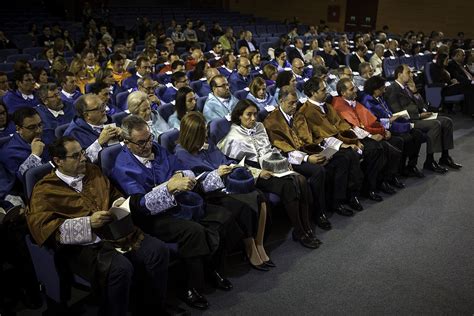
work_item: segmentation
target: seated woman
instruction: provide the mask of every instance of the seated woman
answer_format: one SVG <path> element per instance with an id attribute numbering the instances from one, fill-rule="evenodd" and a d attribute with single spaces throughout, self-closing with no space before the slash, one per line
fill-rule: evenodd
<path id="1" fill-rule="evenodd" d="M 176 156 L 185 168 L 190 169 L 196 174 L 207 172 L 206 176 L 201 178 L 203 183 L 207 182 L 216 183 L 212 186 L 207 186 L 206 198 L 210 204 L 214 204 L 221 205 L 232 212 L 244 236 L 244 240 L 246 254 L 249 259 L 251 266 L 258 270 L 269 271 L 267 267 L 273 267 L 275 266 L 266 253 L 263 242 L 266 220 L 266 206 L 263 196 L 250 193 L 245 197 L 245 201 L 240 200 L 241 194 L 236 198 L 222 190 L 225 186 L 224 182 L 226 177 L 232 172 L 233 168 L 231 164 L 236 163 L 229 159 L 212 144 L 206 148 L 205 143 L 207 131 L 205 117 L 199 112 L 190 112 L 185 115 L 181 121 L 180 135 L 176 152 Z M 258 226 L 254 225 L 258 220 Z"/>
<path id="2" fill-rule="evenodd" d="M 266 91 L 267 86 L 264 79 L 260 77 L 255 77 L 252 81 L 249 87 L 250 91 L 247 96 L 247 98 L 256 104 L 259 108 L 259 110 L 264 110 L 266 106 L 272 105 L 276 105 L 277 103 L 273 96 L 272 96 Z"/>
<path id="3" fill-rule="evenodd" d="M 288 62 L 286 53 L 284 49 L 280 48 L 276 48 L 274 51 L 274 59 L 273 59 L 269 62 L 274 65 L 277 69 L 280 72 L 291 68 L 291 64 Z"/>
<path id="4" fill-rule="evenodd" d="M 258 75 L 260 75 L 264 72 L 260 69 L 261 56 L 259 51 L 257 50 L 250 52 L 249 58 L 251 65 L 251 69 L 250 74 L 251 78 L 253 78 Z"/>
<path id="5" fill-rule="evenodd" d="M 0 138 L 8 136 L 12 134 L 16 131 L 16 128 L 14 123 L 12 119 L 11 121 L 8 113 L 4 104 L 0 103 Z"/>
<path id="6" fill-rule="evenodd" d="M 180 129 L 181 120 L 188 112 L 196 110 L 196 97 L 194 92 L 191 88 L 186 86 L 187 87 L 182 87 L 177 91 L 175 103 L 175 107 L 176 111 L 168 118 L 168 125 L 172 128 Z"/>
<path id="7" fill-rule="evenodd" d="M 276 67 L 272 64 L 268 63 L 263 68 L 263 79 L 265 79 L 266 85 L 269 86 L 270 86 L 275 84 L 278 73 L 278 71 Z"/>
<path id="8" fill-rule="evenodd" d="M 296 92 L 298 100 L 302 99 L 307 98 L 303 92 L 299 91 L 296 87 L 297 81 L 295 76 L 293 72 L 291 71 L 281 71 L 280 73 L 279 71 L 276 81 L 276 89 L 274 97 L 276 101 L 278 98 L 279 91 L 282 87 L 287 86 L 288 86 Z"/>
<path id="9" fill-rule="evenodd" d="M 39 68 L 39 67 L 33 69 L 33 76 L 35 80 L 35 89 L 39 89 L 41 85 L 47 84 L 48 82 L 48 75 L 47 71 L 43 68 Z"/>
<path id="10" fill-rule="evenodd" d="M 275 193 L 280 196 L 292 224 L 293 228 L 293 239 L 300 242 L 303 246 L 314 249 L 318 248 L 321 243 L 315 236 L 311 227 L 309 207 L 311 196 L 306 179 L 299 174 L 282 177 L 274 177 L 271 171 L 259 168 L 276 152 L 272 146 L 262 123 L 256 121 L 257 118 L 258 108 L 256 104 L 249 100 L 241 100 L 236 105 L 231 114 L 232 125 L 228 134 L 218 143 L 217 147 L 228 157 L 232 159 L 240 160 L 245 157 L 247 164 L 254 168 L 253 173 L 257 176 L 256 187 L 264 191 Z"/>
<path id="11" fill-rule="evenodd" d="M 423 175 L 417 168 L 418 155 L 424 138 L 422 130 L 412 128 L 409 120 L 397 116 L 393 116 L 389 106 L 383 97 L 385 90 L 385 86 L 386 80 L 379 76 L 375 76 L 368 79 L 364 85 L 364 93 L 361 102 L 369 111 L 377 117 L 377 120 L 381 122 L 384 127 L 392 133 L 392 137 L 387 141 L 402 151 L 402 156 L 400 160 L 400 173 L 410 176 L 422 177 Z M 399 187 L 395 178 L 390 184 Z"/>
<path id="12" fill-rule="evenodd" d="M 135 91 L 130 94 L 127 99 L 128 109 L 130 113 L 138 116 L 144 119 L 147 123 L 155 140 L 157 140 L 160 134 L 171 129 L 167 122 L 165 121 L 157 111 L 151 110 L 151 106 L 150 102 L 146 93 L 139 91 Z"/>

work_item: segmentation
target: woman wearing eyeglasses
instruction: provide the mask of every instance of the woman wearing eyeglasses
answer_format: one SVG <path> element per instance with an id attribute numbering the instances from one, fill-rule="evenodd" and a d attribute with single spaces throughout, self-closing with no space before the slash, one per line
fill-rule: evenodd
<path id="1" fill-rule="evenodd" d="M 146 121 L 150 128 L 154 138 L 158 139 L 159 135 L 166 131 L 171 129 L 167 122 L 161 116 L 157 111 L 151 109 L 151 105 L 146 93 L 139 91 L 135 91 L 130 94 L 127 99 L 128 109 L 130 113 L 138 116 L 142 118 Z"/>

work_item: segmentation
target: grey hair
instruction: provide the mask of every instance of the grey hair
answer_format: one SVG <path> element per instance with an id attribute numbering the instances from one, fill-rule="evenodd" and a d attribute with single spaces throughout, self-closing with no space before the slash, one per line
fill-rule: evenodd
<path id="1" fill-rule="evenodd" d="M 135 91 L 130 94 L 127 98 L 127 102 L 128 108 L 131 114 L 137 114 L 138 110 L 139 107 L 142 102 L 148 99 L 148 95 L 145 93 L 141 91 Z"/>
<path id="2" fill-rule="evenodd" d="M 51 91 L 56 91 L 58 90 L 58 86 L 54 83 L 49 83 L 41 85 L 37 92 L 38 96 L 40 99 L 40 100 L 44 102 L 44 101 L 48 96 L 48 92 Z"/>
<path id="3" fill-rule="evenodd" d="M 123 119 L 121 126 L 122 132 L 122 137 L 127 140 L 131 140 L 131 135 L 133 130 L 142 130 L 146 128 L 148 129 L 149 128 L 147 122 L 142 118 L 136 115 L 130 115 Z"/>

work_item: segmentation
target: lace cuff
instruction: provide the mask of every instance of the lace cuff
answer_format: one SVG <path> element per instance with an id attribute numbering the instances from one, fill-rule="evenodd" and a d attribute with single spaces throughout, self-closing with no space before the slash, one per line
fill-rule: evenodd
<path id="1" fill-rule="evenodd" d="M 24 162 L 20 165 L 19 170 L 20 175 L 23 175 L 28 169 L 36 167 L 40 165 L 41 165 L 41 158 L 33 154 L 30 154 Z"/>
<path id="2" fill-rule="evenodd" d="M 97 139 L 96 141 L 89 146 L 86 150 L 86 154 L 87 156 L 90 160 L 93 163 L 97 162 L 98 158 L 98 155 L 102 148 Z"/>
<path id="3" fill-rule="evenodd" d="M 59 242 L 62 244 L 68 244 L 73 245 L 89 243 L 93 242 L 92 231 L 90 221 L 90 217 L 78 217 L 80 218 L 68 219 L 60 226 L 59 231 Z"/>
<path id="4" fill-rule="evenodd" d="M 168 191 L 167 187 L 167 183 L 163 183 L 144 196 L 146 208 L 149 210 L 151 215 L 155 215 L 164 211 L 177 205 L 174 196 Z"/>
<path id="5" fill-rule="evenodd" d="M 218 173 L 217 169 L 211 172 L 210 171 L 202 182 L 201 182 L 204 192 L 209 192 L 214 191 L 218 189 L 224 188 L 225 186 L 221 178 Z"/>
<path id="6" fill-rule="evenodd" d="M 193 171 L 189 170 L 183 170 L 181 171 L 185 177 L 188 177 L 192 179 L 195 179 L 195 175 Z"/>

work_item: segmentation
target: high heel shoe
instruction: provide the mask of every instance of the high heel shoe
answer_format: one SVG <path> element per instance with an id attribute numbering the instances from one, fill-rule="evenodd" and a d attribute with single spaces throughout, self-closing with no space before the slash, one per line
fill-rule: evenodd
<path id="1" fill-rule="evenodd" d="M 276 267 L 275 263 L 270 259 L 267 261 L 263 261 L 263 263 L 265 266 L 273 268 Z"/>
<path id="2" fill-rule="evenodd" d="M 270 270 L 267 265 L 266 265 L 264 261 L 262 264 L 256 265 L 252 264 L 248 256 L 244 251 L 244 261 L 247 261 L 251 267 L 257 270 L 262 271 L 270 271 Z"/>

